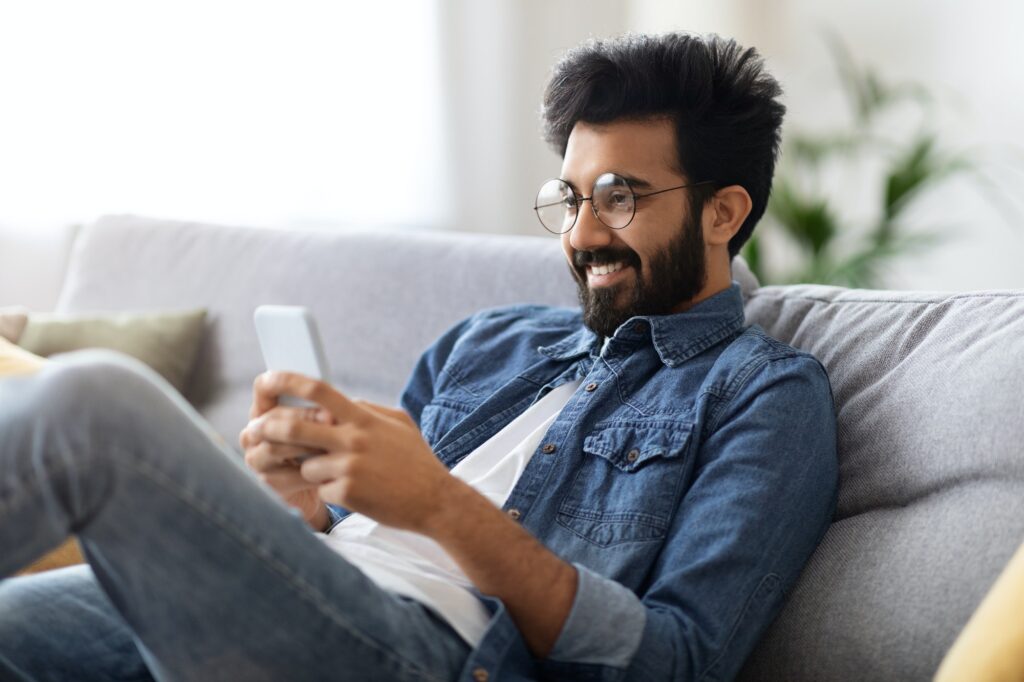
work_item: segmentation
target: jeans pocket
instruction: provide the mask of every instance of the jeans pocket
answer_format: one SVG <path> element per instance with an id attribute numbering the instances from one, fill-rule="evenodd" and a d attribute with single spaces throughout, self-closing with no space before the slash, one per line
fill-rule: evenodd
<path id="1" fill-rule="evenodd" d="M 568 492 L 559 507 L 558 523 L 592 543 L 603 547 L 628 542 L 656 541 L 664 538 L 678 504 L 688 460 L 686 456 L 693 429 L 692 423 L 660 419 L 617 421 L 598 425 L 594 432 L 585 437 L 583 444 L 583 460 Z"/>

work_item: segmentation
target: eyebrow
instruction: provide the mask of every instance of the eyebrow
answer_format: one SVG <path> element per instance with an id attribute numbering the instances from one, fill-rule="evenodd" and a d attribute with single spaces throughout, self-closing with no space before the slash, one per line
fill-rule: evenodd
<path id="1" fill-rule="evenodd" d="M 652 189 L 653 185 L 647 181 L 632 175 L 625 173 L 613 171 L 607 171 L 625 179 L 633 189 Z M 578 192 L 578 186 L 573 182 L 566 178 L 559 178 L 564 182 L 568 184 L 573 190 Z"/>
<path id="2" fill-rule="evenodd" d="M 637 177 L 622 173 L 617 173 L 615 174 L 627 180 L 632 188 L 637 189 L 650 189 L 653 187 L 651 183 L 647 181 Z"/>

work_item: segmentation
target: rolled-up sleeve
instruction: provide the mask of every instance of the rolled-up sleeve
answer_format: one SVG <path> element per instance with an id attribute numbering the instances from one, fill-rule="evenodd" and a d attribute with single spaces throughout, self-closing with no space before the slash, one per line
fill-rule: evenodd
<path id="1" fill-rule="evenodd" d="M 626 668 L 639 646 L 646 619 L 645 607 L 634 593 L 620 584 L 596 573 L 581 564 L 573 564 L 578 573 L 577 589 L 572 607 L 558 639 L 548 657 L 550 660 Z"/>

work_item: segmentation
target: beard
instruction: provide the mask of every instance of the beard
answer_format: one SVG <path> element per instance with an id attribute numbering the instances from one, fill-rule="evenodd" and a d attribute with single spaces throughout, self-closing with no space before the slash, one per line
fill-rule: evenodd
<path id="1" fill-rule="evenodd" d="M 653 255 L 648 262 L 649 277 L 645 276 L 639 256 L 631 249 L 605 249 L 575 252 L 570 269 L 578 287 L 578 296 L 583 312 L 583 321 L 586 326 L 603 337 L 610 337 L 622 323 L 634 316 L 665 315 L 681 304 L 691 300 L 704 289 L 707 279 L 705 250 L 700 222 L 686 218 L 679 234 L 672 239 L 665 249 Z M 619 262 L 634 269 L 632 293 L 628 300 L 621 305 L 616 303 L 622 290 L 630 282 L 624 281 L 606 287 L 590 288 L 587 283 L 586 266 L 605 264 Z"/>

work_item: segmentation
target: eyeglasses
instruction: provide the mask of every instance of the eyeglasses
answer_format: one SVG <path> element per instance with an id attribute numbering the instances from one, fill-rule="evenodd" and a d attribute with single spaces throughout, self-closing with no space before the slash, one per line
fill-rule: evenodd
<path id="1" fill-rule="evenodd" d="M 559 179 L 548 180 L 541 186 L 536 199 L 534 209 L 543 227 L 554 234 L 563 234 L 571 230 L 577 221 L 580 203 L 590 201 L 595 217 L 611 229 L 623 229 L 632 222 L 636 211 L 636 200 L 670 191 L 713 183 L 708 181 L 676 186 L 644 194 L 636 194 L 626 179 L 614 173 L 604 173 L 595 180 L 590 197 L 578 196 L 566 181 Z"/>

